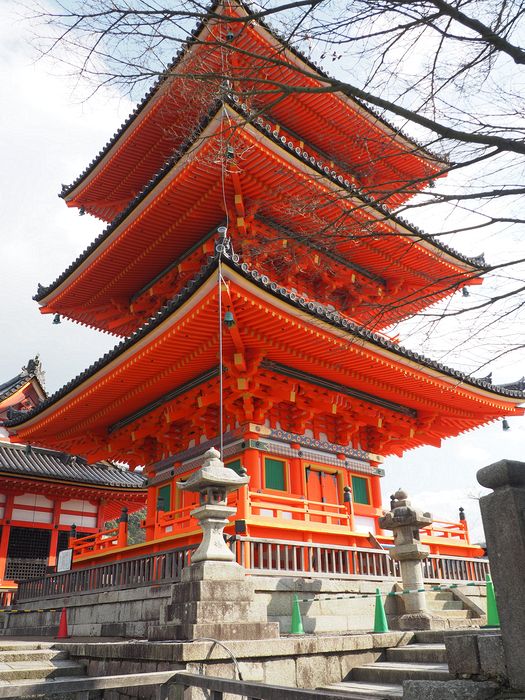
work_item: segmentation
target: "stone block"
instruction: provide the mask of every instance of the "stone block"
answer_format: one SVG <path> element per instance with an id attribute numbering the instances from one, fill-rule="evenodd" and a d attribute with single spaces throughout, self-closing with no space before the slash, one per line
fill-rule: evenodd
<path id="1" fill-rule="evenodd" d="M 368 664 L 371 664 L 380 659 L 380 651 L 366 651 L 364 650 L 359 652 L 351 652 L 340 655 L 340 676 L 341 680 L 347 680 L 351 672 L 354 668 Z"/>
<path id="2" fill-rule="evenodd" d="M 280 685 L 290 687 L 296 687 L 296 665 L 294 659 L 288 658 L 278 658 L 276 659 L 266 660 L 263 665 L 264 681 L 265 684 L 276 685 Z"/>
<path id="3" fill-rule="evenodd" d="M 192 581 L 215 580 L 226 580 L 245 579 L 245 569 L 235 562 L 213 561 L 202 561 L 184 568 L 182 574 L 182 582 Z"/>
<path id="4" fill-rule="evenodd" d="M 491 682 L 479 682 L 468 680 L 438 681 L 417 681 L 412 680 L 403 682 L 403 700 L 447 700 L 489 700 L 495 697 L 498 692 L 498 684 Z"/>
<path id="5" fill-rule="evenodd" d="M 228 623 L 239 622 L 266 622 L 266 611 L 260 607 L 253 601 L 223 601 L 219 600 L 214 602 L 204 601 L 189 601 L 185 603 L 179 603 L 169 606 L 168 614 L 169 616 L 168 621 L 178 622 L 193 623 L 204 621 L 212 622 L 219 621 Z"/>
<path id="6" fill-rule="evenodd" d="M 298 657 L 296 660 L 296 669 L 297 687 L 313 689 L 325 685 L 329 683 L 328 674 L 327 661 L 325 656 L 319 655 L 314 657 Z"/>
<path id="7" fill-rule="evenodd" d="M 249 601 L 253 599 L 254 595 L 254 591 L 253 584 L 247 580 L 207 580 L 203 581 L 193 581 L 174 584 L 172 590 L 171 599 L 173 603 L 182 602 L 189 600 L 205 600 L 209 601 L 220 600 L 230 600 Z"/>
<path id="8" fill-rule="evenodd" d="M 238 663 L 240 672 L 243 680 L 257 682 L 264 682 L 264 671 L 262 662 L 246 661 L 239 661 Z"/>
<path id="9" fill-rule="evenodd" d="M 446 649 L 449 668 L 451 674 L 458 677 L 463 676 L 475 676 L 479 675 L 481 670 L 478 646 L 478 637 L 476 633 L 472 634 L 451 635 L 445 634 L 444 638 Z"/>
<path id="10" fill-rule="evenodd" d="M 501 634 L 486 634 L 478 637 L 477 641 L 478 645 L 481 670 L 482 675 L 499 680 L 505 680 L 507 676 L 507 671 L 503 643 Z"/>

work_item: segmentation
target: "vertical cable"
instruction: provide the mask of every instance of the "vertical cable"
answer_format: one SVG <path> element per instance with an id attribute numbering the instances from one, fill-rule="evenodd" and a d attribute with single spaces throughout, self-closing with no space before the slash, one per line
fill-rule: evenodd
<path id="1" fill-rule="evenodd" d="M 218 265 L 218 305 L 219 339 L 219 431 L 220 443 L 219 450 L 221 461 L 223 458 L 224 436 L 223 423 L 223 330 L 222 307 L 222 252 L 219 252 Z"/>

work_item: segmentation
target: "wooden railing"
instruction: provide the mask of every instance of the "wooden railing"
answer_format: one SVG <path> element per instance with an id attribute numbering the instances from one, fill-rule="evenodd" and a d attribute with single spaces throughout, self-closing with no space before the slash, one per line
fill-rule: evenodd
<path id="1" fill-rule="evenodd" d="M 0 604 L 1 608 L 10 606 L 13 603 L 17 587 L 16 585 L 3 585 L 0 588 Z"/>
<path id="2" fill-rule="evenodd" d="M 79 538 L 71 539 L 70 546 L 73 551 L 73 556 L 75 559 L 91 553 L 99 552 L 114 548 L 123 547 L 127 546 L 127 523 L 118 523 L 117 527 L 106 530 Z"/>
<path id="3" fill-rule="evenodd" d="M 456 581 L 485 582 L 486 576 L 490 571 L 489 563 L 488 559 L 482 558 L 465 558 L 431 554 L 428 558 L 422 561 L 424 581 Z"/>
<path id="4" fill-rule="evenodd" d="M 258 492 L 248 492 L 248 506 L 247 515 L 269 517 L 280 520 L 300 520 L 306 522 L 317 522 L 327 525 L 336 525 L 350 528 L 350 515 L 345 505 L 312 501 L 305 499 Z"/>
<path id="5" fill-rule="evenodd" d="M 239 536 L 236 540 L 237 561 L 252 574 L 309 577 L 352 578 L 375 579 L 400 578 L 399 564 L 391 559 L 387 549 L 335 546 L 322 544 L 281 540 L 277 541 Z M 488 559 L 454 557 L 439 555 L 430 555 L 423 563 L 424 580 L 428 582 L 447 581 L 484 582 L 489 569 Z"/>
<path id="6" fill-rule="evenodd" d="M 198 545 L 191 545 L 145 556 L 87 568 L 53 574 L 43 577 L 20 582 L 16 598 L 19 601 L 57 597 L 77 593 L 95 592 L 117 588 L 125 588 L 148 585 L 179 580 L 183 567 L 190 563 L 191 553 Z"/>
<path id="7" fill-rule="evenodd" d="M 460 540 L 468 544 L 469 542 L 469 536 L 468 529 L 466 525 L 466 521 L 453 522 L 451 521 L 443 521 L 435 520 L 429 526 L 422 529 L 421 532 L 428 537 L 443 537 L 443 538 Z"/>
<path id="8" fill-rule="evenodd" d="M 236 542 L 237 552 L 237 561 L 251 573 L 261 575 L 288 575 L 308 577 L 355 578 L 370 578 L 374 579 L 399 578 L 399 565 L 391 559 L 387 551 L 368 548 L 337 546 L 293 541 L 270 541 L 265 539 L 238 537 Z"/>
<path id="9" fill-rule="evenodd" d="M 388 550 L 356 547 L 336 546 L 314 543 L 244 537 L 236 537 L 230 544 L 239 562 L 251 575 L 307 577 L 327 577 L 335 579 L 360 579 L 379 580 L 400 578 L 399 564 L 389 557 Z M 17 601 L 55 597 L 71 594 L 148 585 L 179 580 L 183 567 L 191 562 L 191 553 L 198 545 L 193 545 L 145 556 L 77 570 L 50 575 L 19 583 Z M 425 582 L 484 582 L 489 569 L 488 560 L 432 555 L 422 562 Z"/>

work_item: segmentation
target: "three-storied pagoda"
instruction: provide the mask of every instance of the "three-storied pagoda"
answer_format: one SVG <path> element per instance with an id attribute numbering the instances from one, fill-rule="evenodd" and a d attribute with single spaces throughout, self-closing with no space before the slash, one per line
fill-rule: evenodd
<path id="1" fill-rule="evenodd" d="M 389 540 L 377 526 L 382 504 L 380 484 L 382 458 L 476 428 L 504 415 L 520 415 L 524 396 L 518 387 L 503 387 L 470 377 L 407 350 L 380 331 L 468 285 L 480 283 L 484 260 L 467 258 L 398 217 L 393 211 L 442 172 L 444 164 L 354 99 L 323 89 L 323 73 L 259 22 L 243 21 L 249 15 L 242 3 L 216 5 L 166 73 L 82 175 L 61 193 L 67 204 L 112 223 L 49 287 L 39 287 L 37 298 L 43 313 L 56 314 L 125 337 L 114 349 L 34 409 L 8 423 L 13 439 L 85 455 L 88 460 L 113 459 L 144 466 L 148 476 L 147 542 L 140 551 L 156 551 L 196 540 L 199 528 L 190 513 L 193 495 L 176 490 L 174 483 L 193 472 L 205 450 L 223 440 L 225 462 L 234 469 L 245 468 L 251 479 L 239 496 L 236 530 L 254 537 L 336 544 L 363 544 Z M 475 555 L 463 524 L 426 533 L 433 551 Z M 131 552 L 113 548 L 88 554 L 85 542 L 76 562 L 125 556 Z M 260 83 L 288 86 L 286 96 L 278 99 Z M 229 81 L 210 78 L 228 72 Z"/>

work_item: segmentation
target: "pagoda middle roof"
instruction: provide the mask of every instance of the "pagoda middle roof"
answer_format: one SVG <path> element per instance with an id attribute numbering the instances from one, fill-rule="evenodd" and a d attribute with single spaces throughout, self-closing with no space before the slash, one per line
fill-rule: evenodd
<path id="1" fill-rule="evenodd" d="M 195 172 L 185 185 L 187 192 L 178 186 L 172 196 L 179 198 L 184 211 L 185 223 L 180 234 L 170 233 L 168 253 L 155 251 L 157 262 L 153 262 L 151 270 L 142 265 L 140 273 L 135 269 L 133 278 L 128 279 L 124 273 L 125 258 L 134 264 L 139 253 L 159 245 L 159 240 L 154 240 L 152 230 L 136 239 L 130 239 L 126 249 L 119 249 L 119 273 L 109 270 L 105 273 L 115 294 L 116 285 L 123 287 L 119 293 L 128 298 L 163 268 L 166 259 L 174 259 L 184 251 L 183 238 L 192 235 L 189 222 L 195 221 L 192 225 L 195 230 L 194 240 L 188 239 L 187 247 L 201 236 L 203 230 L 209 230 L 219 223 L 225 213 L 209 207 L 188 207 L 186 197 L 200 188 L 209 200 L 213 180 L 211 166 L 200 163 L 194 166 L 198 149 L 210 147 L 211 136 L 221 129 L 224 104 L 217 102 L 201 124 L 198 132 L 186 142 L 183 153 L 167 161 L 157 174 L 118 217 L 100 234 L 54 282 L 45 287 L 40 285 L 34 299 L 40 302 L 64 294 L 68 287 L 68 278 L 75 276 L 70 283 L 84 284 L 89 266 L 108 254 L 128 230 L 137 217 L 152 211 L 153 202 L 174 177 L 181 177 L 182 168 L 194 168 Z M 350 182 L 344 175 L 301 148 L 298 142 L 281 135 L 275 125 L 259 117 L 252 119 L 247 106 L 232 100 L 226 105 L 230 115 L 242 126 L 238 133 L 245 133 L 254 141 L 269 144 L 278 157 L 289 163 L 291 168 L 299 168 L 311 178 L 326 187 L 342 192 L 341 199 L 349 199 L 355 203 L 355 209 L 366 209 L 377 220 L 396 230 L 396 235 L 409 237 L 411 242 L 433 251 L 441 259 L 444 253 L 451 263 L 475 272 L 486 268 L 483 258 L 467 257 L 378 204 Z M 68 314 L 67 307 L 63 310 L 50 306 L 50 311 Z M 88 299 L 83 297 L 74 302 L 82 307 Z M 99 296 L 103 285 L 97 280 L 96 288 Z M 144 236 L 148 234 L 151 240 L 146 245 Z M 161 243 L 167 246 L 165 234 Z"/>
<path id="2" fill-rule="evenodd" d="M 453 380 L 452 387 L 473 391 L 478 397 L 475 401 L 499 406 L 494 413 L 505 412 L 503 405 L 507 406 L 508 411 L 520 413 L 520 409 L 514 407 L 525 399 L 525 392 L 493 384 L 485 378 L 479 379 L 453 369 L 393 342 L 381 334 L 374 333 L 345 319 L 337 312 L 298 296 L 244 263 L 237 262 L 221 253 L 216 253 L 187 287 L 138 330 L 35 408 L 17 416 L 6 423 L 7 427 L 24 435 L 25 428 L 34 423 L 44 413 L 60 402 L 61 407 L 59 412 L 63 414 L 64 399 L 84 385 L 83 392 L 93 381 L 103 377 L 106 370 L 117 367 L 122 358 L 139 357 L 144 344 L 156 339 L 169 318 L 181 310 L 191 308 L 187 305 L 193 300 L 205 298 L 206 290 L 210 291 L 212 282 L 216 285 L 216 272 L 221 259 L 224 277 L 229 277 L 228 269 L 247 285 L 261 289 L 276 301 L 310 319 L 316 324 L 322 322 L 353 343 L 364 344 L 374 352 L 396 358 L 409 371 L 422 372 L 428 377 L 424 382 L 428 384 L 448 378 Z M 184 337 L 175 335 L 184 346 L 197 341 L 186 333 Z M 149 364 L 150 371 L 160 369 Z M 186 373 L 192 368 L 186 364 Z M 147 397 L 140 400 L 147 403 Z"/>

